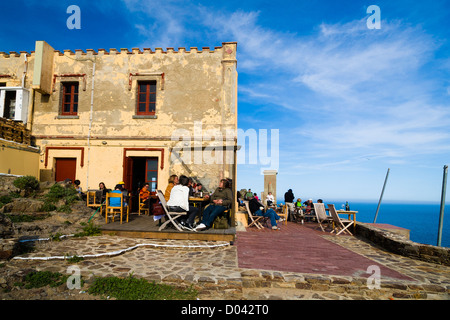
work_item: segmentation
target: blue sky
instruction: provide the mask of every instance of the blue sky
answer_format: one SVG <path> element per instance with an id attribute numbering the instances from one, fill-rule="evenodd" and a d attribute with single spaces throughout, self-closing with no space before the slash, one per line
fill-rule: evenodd
<path id="1" fill-rule="evenodd" d="M 45 40 L 58 50 L 163 47 L 215 47 L 227 41 L 238 41 L 239 94 L 238 99 L 239 129 L 279 130 L 279 162 L 277 182 L 278 197 L 291 187 L 296 197 L 330 200 L 378 200 L 388 167 L 390 171 L 384 200 L 428 201 L 439 202 L 442 184 L 443 166 L 450 163 L 450 1 L 437 0 L 429 1 L 332 1 L 320 0 L 298 1 L 173 1 L 169 0 L 77 1 L 2 1 L 0 16 L 0 51 L 32 51 L 36 40 Z M 263 177 L 259 171 L 267 166 L 260 164 L 238 165 L 238 188 L 250 188 L 257 192 L 263 191 Z M 81 30 L 70 30 L 66 27 L 67 7 L 73 4 L 81 8 Z M 381 29 L 368 29 L 366 22 L 369 16 L 366 11 L 371 4 L 381 8 Z"/>

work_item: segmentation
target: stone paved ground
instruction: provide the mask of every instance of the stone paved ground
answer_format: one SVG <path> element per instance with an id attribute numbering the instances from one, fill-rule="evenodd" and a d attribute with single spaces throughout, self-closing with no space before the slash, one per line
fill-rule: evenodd
<path id="1" fill-rule="evenodd" d="M 38 242 L 33 253 L 21 256 L 24 260 L 15 259 L 7 261 L 0 269 L 0 286 L 13 289 L 8 292 L 0 291 L 0 299 L 57 299 L 88 300 L 96 298 L 82 292 L 87 288 L 69 291 L 65 286 L 54 289 L 37 290 L 27 293 L 13 286 L 13 282 L 29 270 L 46 270 L 66 273 L 69 266 L 74 265 L 62 259 L 36 260 L 41 258 L 58 256 L 109 255 L 96 257 L 88 257 L 77 263 L 87 287 L 94 277 L 112 275 L 122 277 L 132 274 L 152 281 L 168 283 L 186 287 L 192 285 L 200 291 L 199 299 L 258 299 L 284 299 L 288 300 L 303 299 L 359 300 L 364 299 L 411 299 L 448 300 L 450 288 L 450 267 L 414 260 L 389 253 L 358 238 L 349 236 L 333 236 L 298 224 L 290 223 L 280 231 L 269 230 L 238 232 L 236 243 L 178 240 L 161 240 L 126 238 L 105 235 L 96 237 L 68 238 L 59 242 Z M 376 265 L 380 267 L 381 281 L 378 287 L 369 289 L 367 280 L 371 273 L 366 273 L 369 265 Z"/>

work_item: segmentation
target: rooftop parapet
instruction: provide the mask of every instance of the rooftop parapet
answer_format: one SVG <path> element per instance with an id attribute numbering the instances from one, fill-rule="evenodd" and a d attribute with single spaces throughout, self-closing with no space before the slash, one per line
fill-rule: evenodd
<path id="1" fill-rule="evenodd" d="M 69 49 L 64 49 L 63 51 L 57 50 L 53 51 L 59 56 L 70 55 L 94 55 L 127 54 L 153 54 L 160 53 L 164 54 L 193 53 L 213 53 L 222 51 L 224 47 L 228 45 L 237 44 L 236 42 L 223 42 L 221 46 L 217 46 L 212 49 L 209 47 L 203 47 L 199 50 L 198 47 L 191 47 L 187 50 L 186 47 L 179 47 L 176 49 L 173 47 L 168 47 L 165 49 L 161 47 L 157 47 L 153 50 L 150 48 L 142 48 L 133 47 L 131 50 L 127 48 L 120 48 L 120 50 L 114 48 L 110 48 L 109 51 L 103 48 L 101 48 L 96 51 L 93 49 L 87 49 L 84 51 L 81 49 L 77 49 L 73 50 Z M 30 56 L 34 56 L 35 51 L 28 52 L 24 51 L 20 51 L 20 53 L 13 51 L 8 52 L 0 52 L 0 58 L 10 58 L 19 57 L 23 55 Z"/>

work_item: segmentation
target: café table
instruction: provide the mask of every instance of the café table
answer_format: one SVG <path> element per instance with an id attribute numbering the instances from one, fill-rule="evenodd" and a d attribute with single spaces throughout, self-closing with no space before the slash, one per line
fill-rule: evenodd
<path id="1" fill-rule="evenodd" d="M 344 210 L 340 209 L 342 210 L 337 210 L 335 211 L 339 214 L 344 214 L 348 215 L 348 219 L 350 220 L 353 220 L 353 231 L 355 231 L 356 227 L 356 213 L 358 213 L 358 211 L 354 211 L 350 210 L 348 211 Z M 351 218 L 350 216 L 352 216 L 352 219 Z"/>
<path id="2" fill-rule="evenodd" d="M 199 209 L 199 216 L 200 220 L 203 214 L 203 209 L 208 202 L 209 204 L 209 198 L 199 197 L 189 197 L 189 202 L 196 206 L 198 205 Z"/>

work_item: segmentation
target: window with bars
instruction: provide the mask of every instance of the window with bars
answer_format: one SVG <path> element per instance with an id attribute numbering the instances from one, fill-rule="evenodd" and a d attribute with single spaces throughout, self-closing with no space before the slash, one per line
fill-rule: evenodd
<path id="1" fill-rule="evenodd" d="M 138 115 L 155 115 L 156 95 L 156 88 L 157 84 L 156 81 L 139 81 L 138 84 L 137 110 L 136 113 Z"/>
<path id="2" fill-rule="evenodd" d="M 65 116 L 76 115 L 78 114 L 78 102 L 79 86 L 79 82 L 63 82 L 62 85 L 62 98 L 61 115 Z"/>

